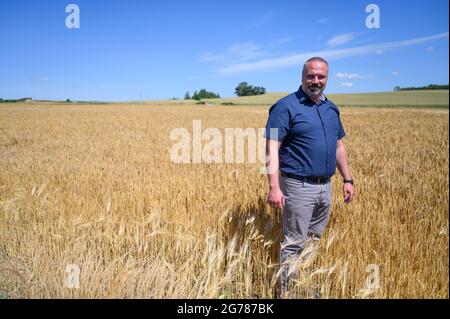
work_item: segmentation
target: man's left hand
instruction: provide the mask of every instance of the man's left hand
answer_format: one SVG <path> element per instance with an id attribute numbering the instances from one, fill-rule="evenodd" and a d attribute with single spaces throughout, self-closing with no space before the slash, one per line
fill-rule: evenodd
<path id="1" fill-rule="evenodd" d="M 352 184 L 348 183 L 344 183 L 343 187 L 343 191 L 344 201 L 346 204 L 350 203 L 355 195 L 355 192 L 354 187 Z"/>

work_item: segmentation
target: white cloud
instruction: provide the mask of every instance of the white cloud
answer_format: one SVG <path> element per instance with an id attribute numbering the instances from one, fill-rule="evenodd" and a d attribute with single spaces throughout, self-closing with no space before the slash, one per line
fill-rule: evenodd
<path id="1" fill-rule="evenodd" d="M 47 77 L 35 77 L 31 79 L 33 80 L 31 81 L 36 82 L 45 82 L 49 80 Z"/>
<path id="2" fill-rule="evenodd" d="M 273 41 L 272 44 L 277 45 L 279 45 L 287 43 L 292 41 L 294 39 L 291 37 L 282 37 L 284 38 L 280 38 Z"/>
<path id="3" fill-rule="evenodd" d="M 352 87 L 355 85 L 353 83 L 349 82 L 348 82 L 341 83 L 341 86 L 348 87 Z"/>
<path id="4" fill-rule="evenodd" d="M 368 79 L 374 77 L 371 75 L 364 76 L 357 74 L 359 73 L 349 73 L 337 72 L 335 76 L 336 78 L 345 79 L 362 80 Z"/>
<path id="5" fill-rule="evenodd" d="M 428 46 L 425 50 L 428 52 L 434 51 L 435 49 L 435 47 L 433 46 Z"/>
<path id="6" fill-rule="evenodd" d="M 280 13 L 280 12 L 276 10 L 274 11 L 270 11 L 263 13 L 258 16 L 253 20 L 244 26 L 243 25 L 243 29 L 252 29 L 259 28 L 271 23 L 275 20 L 276 20 Z"/>
<path id="7" fill-rule="evenodd" d="M 441 39 L 449 37 L 449 33 L 448 32 L 430 36 L 408 40 L 382 43 L 356 47 L 340 49 L 316 51 L 309 52 L 288 54 L 274 58 L 265 58 L 255 61 L 240 63 L 232 63 L 217 70 L 220 75 L 229 75 L 242 74 L 243 72 L 267 70 L 301 65 L 309 58 L 313 56 L 320 56 L 328 60 L 336 60 L 346 58 L 375 54 L 380 51 L 386 51 L 429 42 L 435 40 Z"/>
<path id="8" fill-rule="evenodd" d="M 229 47 L 229 52 L 236 57 L 236 60 L 241 61 L 246 61 L 255 59 L 255 58 L 263 56 L 264 54 L 260 47 L 251 43 L 240 43 Z"/>
<path id="9" fill-rule="evenodd" d="M 399 72 L 395 71 L 391 73 L 393 74 L 391 75 L 398 76 L 399 74 Z"/>
<path id="10" fill-rule="evenodd" d="M 219 54 L 208 52 L 206 52 L 200 55 L 199 60 L 202 62 L 209 62 L 218 61 L 222 60 L 226 58 L 226 55 L 224 54 Z"/>
<path id="11" fill-rule="evenodd" d="M 330 47 L 334 47 L 344 45 L 350 42 L 356 37 L 356 33 L 345 33 L 347 34 L 342 34 L 335 36 L 329 40 L 327 42 L 327 46 Z"/>
<path id="12" fill-rule="evenodd" d="M 381 49 L 379 51 L 378 49 L 375 53 L 375 54 L 380 55 L 381 55 L 385 52 Z"/>
<path id="13" fill-rule="evenodd" d="M 221 53 L 217 53 L 207 52 L 202 54 L 199 59 L 202 62 L 219 62 L 232 64 L 233 63 L 241 63 L 250 61 L 267 55 L 260 47 L 254 44 L 249 42 L 243 43 L 238 43 L 228 47 L 225 52 Z"/>

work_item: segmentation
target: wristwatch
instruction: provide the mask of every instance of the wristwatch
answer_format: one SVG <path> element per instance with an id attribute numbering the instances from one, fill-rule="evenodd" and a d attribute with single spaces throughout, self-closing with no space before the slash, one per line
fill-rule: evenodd
<path id="1" fill-rule="evenodd" d="M 348 184 L 354 185 L 354 183 L 353 179 L 347 180 L 344 179 L 343 181 L 344 185 L 346 183 L 350 183 Z"/>

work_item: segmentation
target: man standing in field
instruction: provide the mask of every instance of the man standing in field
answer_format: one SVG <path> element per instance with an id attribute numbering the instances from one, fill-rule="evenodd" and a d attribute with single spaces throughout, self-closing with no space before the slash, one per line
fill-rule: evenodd
<path id="1" fill-rule="evenodd" d="M 343 194 L 345 203 L 351 202 L 355 194 L 352 177 L 349 169 L 346 152 L 342 139 L 345 135 L 338 108 L 323 93 L 327 83 L 329 66 L 323 58 L 315 57 L 305 61 L 302 72 L 302 82 L 298 91 L 283 98 L 271 107 L 265 133 L 268 162 L 269 193 L 268 200 L 272 207 L 282 208 L 282 223 L 284 238 L 281 244 L 280 259 L 282 269 L 281 274 L 281 291 L 286 294 L 291 277 L 288 266 L 299 257 L 309 238 L 319 239 L 327 224 L 332 204 L 332 190 L 331 179 L 337 167 L 343 179 Z"/>

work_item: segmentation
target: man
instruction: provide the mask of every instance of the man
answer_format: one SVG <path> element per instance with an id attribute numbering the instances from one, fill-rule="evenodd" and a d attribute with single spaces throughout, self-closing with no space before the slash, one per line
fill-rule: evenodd
<path id="1" fill-rule="evenodd" d="M 331 180 L 337 167 L 343 179 L 343 194 L 345 203 L 350 203 L 355 195 L 352 177 L 349 169 L 346 152 L 342 139 L 345 135 L 338 108 L 322 93 L 327 85 L 329 67 L 327 61 L 318 56 L 305 61 L 302 72 L 302 82 L 298 91 L 283 98 L 271 107 L 265 133 L 266 139 L 267 163 L 269 186 L 268 201 L 274 208 L 282 208 L 282 222 L 284 238 L 281 244 L 280 261 L 282 265 L 281 278 L 282 293 L 287 293 L 290 280 L 288 274 L 295 274 L 295 270 L 289 271 L 289 264 L 298 258 L 309 238 L 319 239 L 326 226 L 332 205 Z"/>

